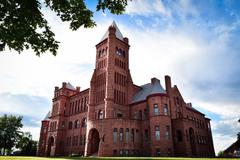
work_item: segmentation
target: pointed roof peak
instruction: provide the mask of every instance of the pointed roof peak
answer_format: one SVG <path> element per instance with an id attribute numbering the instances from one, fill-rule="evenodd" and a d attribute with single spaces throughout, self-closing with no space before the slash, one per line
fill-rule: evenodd
<path id="1" fill-rule="evenodd" d="M 115 21 L 113 19 L 113 21 L 110 26 L 114 27 L 116 30 L 115 34 L 118 39 L 123 40 L 124 38 L 117 25 Z M 107 37 L 108 39 L 109 31 L 110 30 L 107 30 L 101 40 L 102 41 L 106 39 Z"/>
<path id="2" fill-rule="evenodd" d="M 116 22 L 113 20 L 111 26 L 115 26 L 113 27 L 117 28 Z"/>

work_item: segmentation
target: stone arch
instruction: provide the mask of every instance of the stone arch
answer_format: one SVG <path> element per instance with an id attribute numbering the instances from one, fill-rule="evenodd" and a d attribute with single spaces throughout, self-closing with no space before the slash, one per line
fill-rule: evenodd
<path id="1" fill-rule="evenodd" d="M 89 132 L 88 137 L 88 143 L 87 147 L 88 145 L 87 149 L 88 147 L 87 155 L 96 155 L 96 156 L 98 155 L 100 140 L 100 135 L 97 129 L 96 128 L 92 128 Z"/>
<path id="2" fill-rule="evenodd" d="M 51 136 L 48 140 L 47 152 L 47 156 L 54 156 L 53 149 L 52 149 L 54 145 L 54 137 Z"/>
<path id="3" fill-rule="evenodd" d="M 196 152 L 195 136 L 193 128 L 189 128 L 189 136 L 191 148 L 191 152 L 193 156 L 196 156 L 197 155 Z"/>

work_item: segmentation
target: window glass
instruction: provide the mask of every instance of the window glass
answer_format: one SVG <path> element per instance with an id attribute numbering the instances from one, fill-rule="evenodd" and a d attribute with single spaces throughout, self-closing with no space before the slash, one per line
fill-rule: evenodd
<path id="1" fill-rule="evenodd" d="M 169 140 L 170 138 L 170 126 L 166 126 L 165 137 L 166 140 Z"/>
<path id="2" fill-rule="evenodd" d="M 117 128 L 115 128 L 114 127 L 113 134 L 114 143 L 117 143 L 117 138 L 118 140 L 117 136 L 118 138 L 117 134 L 118 136 Z"/>
<path id="3" fill-rule="evenodd" d="M 158 105 L 159 104 L 154 104 L 154 115 L 158 115 L 159 114 Z"/>
<path id="4" fill-rule="evenodd" d="M 128 143 L 129 139 L 129 129 L 127 127 L 126 132 L 126 143 Z"/>
<path id="5" fill-rule="evenodd" d="M 169 105 L 165 104 L 163 109 L 164 111 L 164 115 L 168 115 L 169 114 L 168 110 L 168 106 Z"/>
<path id="6" fill-rule="evenodd" d="M 121 139 L 119 139 L 121 143 L 123 140 L 123 128 L 120 128 L 119 138 Z"/>
<path id="7" fill-rule="evenodd" d="M 161 140 L 160 139 L 160 131 L 159 126 L 155 126 L 155 136 L 157 141 Z"/>

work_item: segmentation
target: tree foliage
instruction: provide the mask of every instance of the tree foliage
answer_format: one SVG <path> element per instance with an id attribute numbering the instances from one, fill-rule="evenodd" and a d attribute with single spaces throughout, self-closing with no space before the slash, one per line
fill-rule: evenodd
<path id="1" fill-rule="evenodd" d="M 93 27 L 97 24 L 95 22 L 93 19 L 93 11 L 89 10 L 86 6 L 84 0 L 1 0 L 0 3 L 0 51 L 5 49 L 6 46 L 19 52 L 20 54 L 24 49 L 28 49 L 31 47 L 38 56 L 42 53 L 49 51 L 55 56 L 57 52 L 59 42 L 55 40 L 55 36 L 43 15 L 41 11 L 42 7 L 48 7 L 52 10 L 57 13 L 61 20 L 64 21 L 70 22 L 70 29 L 76 30 L 82 26 L 86 28 Z M 103 12 L 107 9 L 114 14 L 119 14 L 123 13 L 127 4 L 127 0 L 98 0 L 98 5 L 97 3 L 96 10 L 98 11 L 102 10 Z"/>
<path id="2" fill-rule="evenodd" d="M 238 132 L 237 137 L 238 140 L 240 140 L 240 132 Z M 240 119 L 238 121 L 240 124 Z"/>
<path id="3" fill-rule="evenodd" d="M 20 149 L 20 155 L 29 156 L 34 156 L 36 155 L 37 147 L 37 142 L 33 140 L 32 141 L 32 136 L 30 132 L 24 132 L 21 137 L 19 141 L 16 146 L 16 148 Z"/>
<path id="4" fill-rule="evenodd" d="M 224 152 L 223 151 L 219 151 L 217 155 L 219 157 L 224 157 Z"/>
<path id="5" fill-rule="evenodd" d="M 4 115 L 2 116 L 0 116 L 0 148 L 4 148 L 3 149 L 4 154 L 6 149 L 8 152 L 16 145 L 18 141 L 21 137 L 22 133 L 20 130 L 22 127 L 23 126 L 21 120 L 22 122 L 22 117 L 18 117 L 10 115 L 11 116 Z"/>

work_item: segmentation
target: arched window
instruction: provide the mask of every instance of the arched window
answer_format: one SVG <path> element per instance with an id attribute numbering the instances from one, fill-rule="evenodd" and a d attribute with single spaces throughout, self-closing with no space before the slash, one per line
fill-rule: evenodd
<path id="1" fill-rule="evenodd" d="M 167 104 L 164 104 L 163 110 L 164 114 L 165 115 L 169 115 L 168 106 Z"/>
<path id="2" fill-rule="evenodd" d="M 125 55 L 125 51 L 122 51 L 122 56 L 125 57 L 126 53 Z"/>
<path id="3" fill-rule="evenodd" d="M 102 57 L 101 56 L 101 50 L 99 50 L 98 54 L 98 58 Z"/>
<path id="4" fill-rule="evenodd" d="M 159 126 L 155 126 L 155 137 L 158 142 L 160 139 L 160 130 Z"/>
<path id="5" fill-rule="evenodd" d="M 130 142 L 129 141 L 129 130 L 130 129 L 126 128 L 126 143 Z"/>
<path id="6" fill-rule="evenodd" d="M 105 49 L 102 49 L 101 51 L 100 58 L 104 56 L 105 54 Z"/>
<path id="7" fill-rule="evenodd" d="M 158 104 L 154 104 L 154 115 L 159 115 Z"/>
<path id="8" fill-rule="evenodd" d="M 113 133 L 113 139 L 114 143 L 117 143 L 118 135 L 118 133 L 117 128 L 114 128 Z"/>
<path id="9" fill-rule="evenodd" d="M 132 129 L 131 132 L 131 138 L 132 142 L 134 142 L 135 136 L 134 129 Z"/>
<path id="10" fill-rule="evenodd" d="M 121 143 L 123 140 L 123 128 L 120 128 L 119 139 Z"/>
<path id="11" fill-rule="evenodd" d="M 98 115 L 98 119 L 103 119 L 104 115 L 104 112 L 101 110 L 99 110 Z"/>
<path id="12" fill-rule="evenodd" d="M 177 130 L 177 138 L 178 142 L 180 142 L 184 139 L 182 139 L 182 134 L 181 130 Z"/>
<path id="13" fill-rule="evenodd" d="M 122 50 L 120 49 L 119 48 L 118 55 L 122 56 Z"/>
<path id="14" fill-rule="evenodd" d="M 81 134 L 79 140 L 80 138 L 79 143 L 80 146 L 83 145 L 83 138 Z"/>
<path id="15" fill-rule="evenodd" d="M 74 124 L 74 128 L 79 128 L 80 126 L 80 121 L 78 120 L 76 120 Z"/>
<path id="16" fill-rule="evenodd" d="M 87 125 L 87 119 L 85 118 L 83 118 L 82 123 L 82 127 L 86 127 Z"/>
<path id="17" fill-rule="evenodd" d="M 72 129 L 72 122 L 70 121 L 68 125 L 68 129 Z"/>
<path id="18" fill-rule="evenodd" d="M 165 139 L 168 140 L 170 139 L 170 126 L 167 125 L 166 128 L 165 135 Z"/>
<path id="19" fill-rule="evenodd" d="M 135 135 L 136 139 L 137 144 L 138 143 L 140 139 L 138 138 L 140 138 L 139 131 L 140 130 L 136 129 L 136 137 Z"/>

